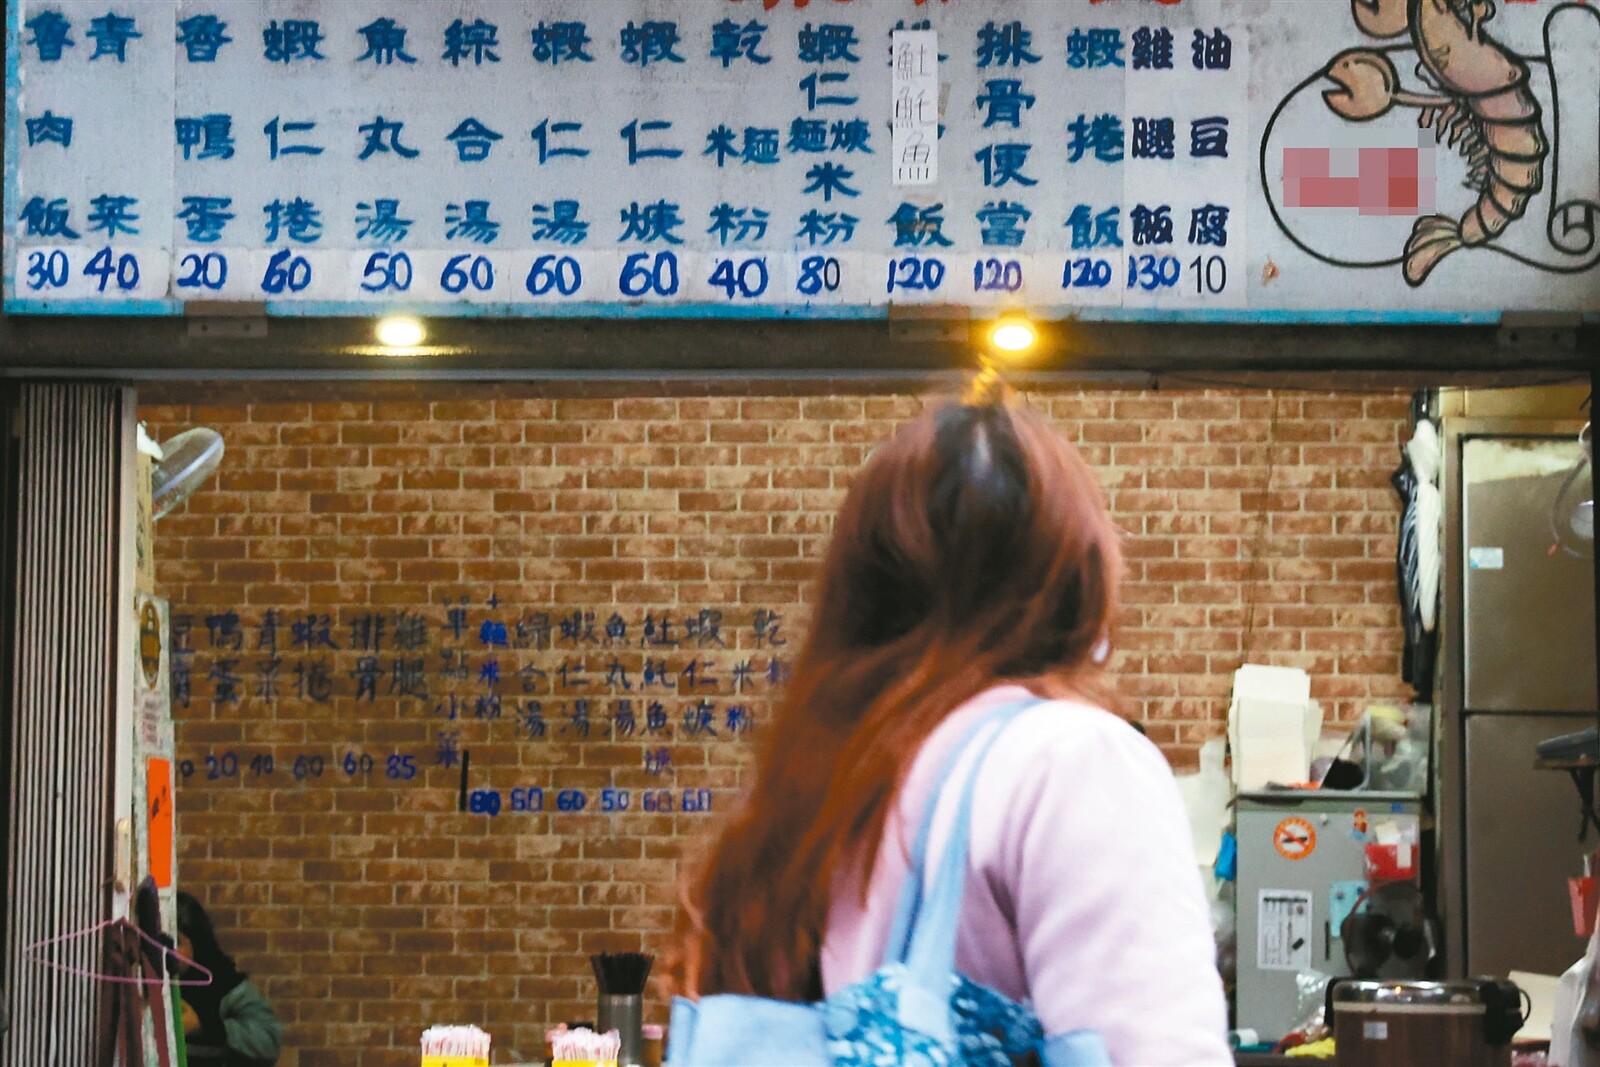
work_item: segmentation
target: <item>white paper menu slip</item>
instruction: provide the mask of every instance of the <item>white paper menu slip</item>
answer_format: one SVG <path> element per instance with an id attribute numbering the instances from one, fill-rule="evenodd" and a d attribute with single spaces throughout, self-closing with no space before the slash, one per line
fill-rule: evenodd
<path id="1" fill-rule="evenodd" d="M 1314 895 L 1308 891 L 1263 888 L 1259 891 L 1257 933 L 1257 965 L 1260 970 L 1309 971 L 1312 963 Z"/>
<path id="2" fill-rule="evenodd" d="M 892 32 L 891 121 L 891 154 L 894 186 L 923 186 L 935 184 L 938 178 L 939 68 L 937 33 L 931 30 L 896 30 Z"/>

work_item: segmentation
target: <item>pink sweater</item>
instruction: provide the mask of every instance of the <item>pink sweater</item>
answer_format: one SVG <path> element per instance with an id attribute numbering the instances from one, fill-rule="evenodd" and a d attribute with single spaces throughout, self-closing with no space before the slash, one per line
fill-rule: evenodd
<path id="1" fill-rule="evenodd" d="M 967 879 L 957 951 L 957 967 L 967 977 L 1019 1001 L 1030 1000 L 1048 1035 L 1085 1027 L 1100 1033 L 1118 1067 L 1227 1067 L 1233 1062 L 1226 1043 L 1227 1016 L 1204 895 L 1184 809 L 1168 765 L 1157 749 L 1122 720 L 1092 705 L 1048 701 L 1027 710 L 1009 725 L 986 760 L 975 792 Z M 858 885 L 841 885 L 835 895 L 820 961 L 827 995 L 878 969 L 907 865 L 908 844 L 942 759 L 983 711 L 1028 694 L 1018 686 L 991 689 L 954 711 L 923 745 L 889 825 L 864 909 Z M 954 790 L 949 790 L 934 821 L 927 870 L 937 863 L 954 813 Z M 955 768 L 958 779 L 970 757 Z"/>

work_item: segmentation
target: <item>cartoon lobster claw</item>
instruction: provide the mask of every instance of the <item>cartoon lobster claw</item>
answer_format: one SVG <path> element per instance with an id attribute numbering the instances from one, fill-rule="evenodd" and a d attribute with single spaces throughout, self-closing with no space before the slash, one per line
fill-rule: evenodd
<path id="1" fill-rule="evenodd" d="M 1438 263 L 1457 249 L 1491 242 L 1525 213 L 1530 200 L 1543 187 L 1543 165 L 1548 152 L 1540 104 L 1530 89 L 1528 64 L 1494 40 L 1482 27 L 1495 16 L 1491 0 L 1351 0 L 1355 22 L 1369 37 L 1390 38 L 1409 33 L 1421 62 L 1421 72 L 1438 95 L 1403 91 L 1399 74 L 1387 52 L 1366 47 L 1338 53 L 1322 73 L 1337 86 L 1322 93 L 1330 110 L 1350 121 L 1371 121 L 1397 106 L 1419 108 L 1419 126 L 1434 129 L 1441 141 L 1458 150 L 1469 164 L 1468 185 L 1480 194 L 1459 219 L 1434 214 L 1419 218 L 1406 245 L 1403 273 L 1408 284 L 1419 287 Z"/>

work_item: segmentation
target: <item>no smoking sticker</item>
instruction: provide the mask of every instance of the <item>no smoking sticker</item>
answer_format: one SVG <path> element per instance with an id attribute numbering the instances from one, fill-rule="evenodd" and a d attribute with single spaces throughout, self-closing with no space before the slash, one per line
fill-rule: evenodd
<path id="1" fill-rule="evenodd" d="M 1301 860 L 1312 854 L 1316 845 L 1316 833 L 1314 827 L 1306 820 L 1299 818 L 1286 818 L 1277 825 L 1273 833 L 1273 844 L 1281 855 L 1290 860 Z"/>

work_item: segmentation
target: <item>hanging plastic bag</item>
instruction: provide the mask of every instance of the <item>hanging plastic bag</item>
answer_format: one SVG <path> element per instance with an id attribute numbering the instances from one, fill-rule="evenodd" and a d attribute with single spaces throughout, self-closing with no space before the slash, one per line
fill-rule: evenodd
<path id="1" fill-rule="evenodd" d="M 1591 1032 L 1595 1032 L 1595 1022 L 1600 1022 L 1600 989 L 1595 988 L 1596 964 L 1600 957 L 1600 930 L 1590 936 L 1585 956 L 1562 975 L 1552 1011 L 1551 1038 L 1548 1062 L 1552 1067 L 1600 1067 L 1600 1050 L 1585 1037 L 1585 1019 L 1590 1020 Z"/>

